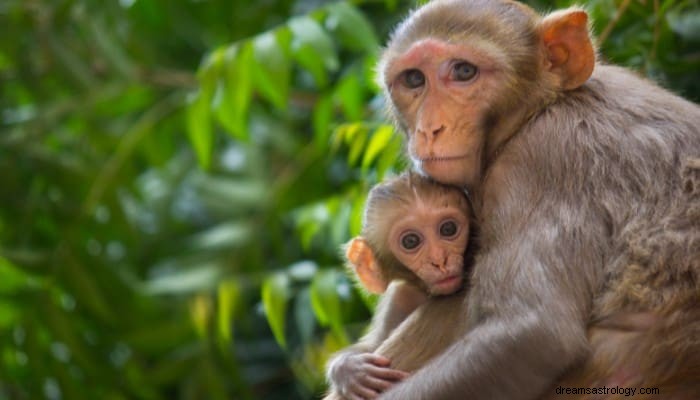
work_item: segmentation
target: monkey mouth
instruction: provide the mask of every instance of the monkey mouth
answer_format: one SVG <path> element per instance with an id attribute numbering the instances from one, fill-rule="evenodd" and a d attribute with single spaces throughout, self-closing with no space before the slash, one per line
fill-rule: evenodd
<path id="1" fill-rule="evenodd" d="M 436 282 L 434 286 L 441 289 L 439 294 L 451 294 L 455 292 L 462 287 L 462 274 L 456 274 L 443 279 Z"/>
<path id="2" fill-rule="evenodd" d="M 465 159 L 469 156 L 467 155 L 459 155 L 457 156 L 436 156 L 430 157 L 420 158 L 418 159 L 422 162 L 420 163 L 440 162 L 449 161 L 454 161 L 458 160 Z"/>

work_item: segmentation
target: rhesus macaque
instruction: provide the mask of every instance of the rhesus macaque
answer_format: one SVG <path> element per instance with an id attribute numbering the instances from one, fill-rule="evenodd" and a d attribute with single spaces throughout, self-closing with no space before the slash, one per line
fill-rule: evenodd
<path id="1" fill-rule="evenodd" d="M 334 392 L 327 399 L 343 397 L 350 400 L 372 399 L 408 375 L 391 367 L 392 360 L 373 353 L 401 322 L 430 296 L 450 295 L 460 290 L 464 283 L 464 257 L 469 235 L 469 204 L 461 189 L 438 184 L 420 175 L 406 173 L 396 178 L 377 185 L 370 191 L 366 206 L 361 236 L 352 240 L 346 247 L 346 257 L 349 265 L 367 290 L 374 293 L 384 293 L 368 333 L 356 344 L 340 352 L 329 362 L 328 378 Z"/>
<path id="2" fill-rule="evenodd" d="M 525 6 L 509 0 L 434 0 L 411 14 L 394 32 L 380 61 L 380 78 L 394 118 L 407 137 L 407 151 L 416 168 L 439 182 L 470 188 L 480 241 L 462 311 L 468 323 L 459 325 L 446 318 L 408 318 L 390 338 L 397 346 L 381 355 L 391 359 L 425 342 L 409 335 L 430 328 L 433 332 L 461 329 L 453 344 L 408 377 L 381 394 L 380 399 L 519 399 L 554 398 L 557 381 L 570 387 L 637 386 L 660 389 L 653 399 L 699 399 L 700 393 L 700 191 L 696 180 L 700 150 L 700 108 L 627 70 L 597 62 L 586 13 L 577 7 L 541 16 Z M 418 311 L 431 308 L 434 300 L 429 299 Z M 611 399 L 619 396 L 604 393 L 596 398 Z"/>

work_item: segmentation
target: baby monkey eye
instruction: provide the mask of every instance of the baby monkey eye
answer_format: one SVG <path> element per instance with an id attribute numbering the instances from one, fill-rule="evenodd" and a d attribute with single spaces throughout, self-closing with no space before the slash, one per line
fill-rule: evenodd
<path id="1" fill-rule="evenodd" d="M 462 61 L 454 64 L 452 71 L 452 78 L 457 81 L 467 81 L 473 78 L 476 74 L 478 70 L 476 66 L 468 62 Z"/>
<path id="2" fill-rule="evenodd" d="M 415 233 L 408 233 L 404 235 L 400 238 L 401 245 L 405 250 L 412 250 L 418 247 L 421 243 L 421 238 Z"/>
<path id="3" fill-rule="evenodd" d="M 439 228 L 439 232 L 442 237 L 449 238 L 453 237 L 457 233 L 458 229 L 457 224 L 453 221 L 449 220 L 442 223 Z"/>
<path id="4" fill-rule="evenodd" d="M 425 81 L 425 76 L 420 70 L 416 69 L 410 69 L 403 72 L 402 77 L 402 81 L 405 86 L 411 89 L 414 89 L 424 85 Z"/>

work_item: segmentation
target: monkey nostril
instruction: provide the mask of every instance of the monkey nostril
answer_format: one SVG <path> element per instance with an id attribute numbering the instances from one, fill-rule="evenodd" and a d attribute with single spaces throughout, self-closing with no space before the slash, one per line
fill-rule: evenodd
<path id="1" fill-rule="evenodd" d="M 445 130 L 445 127 L 446 126 L 442 125 L 438 128 L 433 130 L 433 136 L 436 136 L 441 133 Z"/>

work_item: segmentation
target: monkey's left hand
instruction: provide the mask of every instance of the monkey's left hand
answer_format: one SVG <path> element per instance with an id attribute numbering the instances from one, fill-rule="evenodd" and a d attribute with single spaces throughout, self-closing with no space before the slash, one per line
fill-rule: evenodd
<path id="1" fill-rule="evenodd" d="M 343 356 L 333 363 L 329 375 L 333 384 L 341 395 L 348 400 L 371 400 L 376 398 L 383 392 L 389 389 L 396 383 L 407 377 L 408 373 L 390 368 L 390 359 L 371 353 L 351 353 Z"/>

